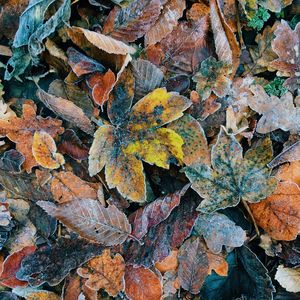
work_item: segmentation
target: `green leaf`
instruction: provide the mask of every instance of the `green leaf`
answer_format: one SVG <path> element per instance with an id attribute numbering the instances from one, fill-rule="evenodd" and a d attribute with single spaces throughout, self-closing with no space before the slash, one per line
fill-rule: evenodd
<path id="1" fill-rule="evenodd" d="M 266 85 L 264 87 L 265 91 L 270 95 L 274 95 L 275 96 L 280 97 L 285 94 L 288 90 L 284 87 L 283 86 L 285 79 L 279 77 L 275 77 L 275 79 L 270 82 Z"/>
<path id="2" fill-rule="evenodd" d="M 249 21 L 248 22 L 248 26 L 259 31 L 263 28 L 264 24 L 270 17 L 270 15 L 266 9 L 262 7 L 259 7 L 252 19 Z"/>
<path id="3" fill-rule="evenodd" d="M 266 166 L 268 162 L 272 159 L 272 145 L 270 139 L 266 138 L 255 148 L 248 150 L 243 159 L 241 146 L 233 135 L 227 133 L 222 126 L 216 144 L 212 147 L 211 158 L 213 168 L 203 164 L 196 164 L 183 169 L 186 175 L 192 183 L 192 187 L 200 196 L 204 198 L 197 209 L 204 213 L 210 213 L 217 210 L 238 205 L 241 199 L 245 200 L 251 203 L 256 203 L 270 195 L 276 189 L 277 181 L 274 177 L 270 177 L 270 171 Z"/>

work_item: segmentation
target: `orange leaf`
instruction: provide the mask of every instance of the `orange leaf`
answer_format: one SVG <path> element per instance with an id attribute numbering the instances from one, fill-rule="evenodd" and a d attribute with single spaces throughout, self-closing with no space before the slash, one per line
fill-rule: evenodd
<path id="1" fill-rule="evenodd" d="M 125 263 L 123 258 L 120 254 L 116 254 L 113 259 L 110 253 L 110 249 L 105 249 L 102 255 L 95 257 L 85 264 L 87 265 L 77 269 L 77 273 L 82 277 L 87 278 L 85 285 L 89 288 L 93 290 L 99 290 L 103 288 L 110 296 L 115 297 L 119 294 L 118 293 L 124 290 L 124 285 Z"/>
<path id="2" fill-rule="evenodd" d="M 52 169 L 56 169 L 58 168 L 65 163 L 64 157 L 59 153 L 56 153 L 57 149 L 54 139 L 47 132 L 41 131 L 36 131 L 34 134 L 32 150 L 34 158 L 35 158 L 38 164 L 45 168 Z"/>
<path id="3" fill-rule="evenodd" d="M 172 250 L 170 254 L 164 259 L 160 261 L 155 264 L 156 269 L 157 269 L 162 273 L 164 273 L 168 271 L 173 271 L 177 269 L 178 265 L 178 257 L 177 259 L 178 254 L 178 250 Z"/>
<path id="4" fill-rule="evenodd" d="M 51 137 L 55 138 L 59 134 L 63 133 L 64 129 L 61 127 L 62 121 L 54 119 L 49 117 L 45 119 L 40 117 L 41 116 L 36 117 L 36 107 L 33 101 L 26 101 L 23 105 L 23 116 L 21 117 L 14 116 L 7 120 L 0 120 L 0 134 L 5 135 L 12 141 L 16 143 L 16 149 L 24 156 L 25 160 L 23 165 L 25 170 L 29 173 L 34 166 L 39 165 L 33 155 L 32 150 L 34 132 L 38 130 L 47 132 Z"/>
<path id="5" fill-rule="evenodd" d="M 265 230 L 273 239 L 289 241 L 294 240 L 300 232 L 300 190 L 297 184 L 290 182 L 280 182 L 275 192 L 270 196 L 261 202 L 260 203 L 250 204 L 251 210 L 257 224 Z"/>
<path id="6" fill-rule="evenodd" d="M 160 300 L 162 295 L 162 282 L 160 278 L 152 271 L 143 267 L 135 268 L 131 266 L 127 266 L 125 274 L 125 291 L 127 296 L 132 300 Z"/>

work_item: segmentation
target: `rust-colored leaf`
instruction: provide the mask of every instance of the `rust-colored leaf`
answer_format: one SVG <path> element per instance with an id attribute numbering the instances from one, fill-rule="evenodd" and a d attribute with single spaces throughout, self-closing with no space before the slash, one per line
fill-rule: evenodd
<path id="1" fill-rule="evenodd" d="M 41 131 L 36 131 L 34 134 L 32 149 L 32 153 L 38 164 L 45 168 L 52 169 L 56 169 L 58 168 L 65 163 L 64 157 L 59 153 L 57 153 L 57 148 L 55 142 L 51 136 L 47 132 Z"/>
<path id="2" fill-rule="evenodd" d="M 8 120 L 0 120 L 0 134 L 5 135 L 12 141 L 16 143 L 16 149 L 24 156 L 25 160 L 23 166 L 27 172 L 31 172 L 32 167 L 38 165 L 33 155 L 32 150 L 33 140 L 35 131 L 40 131 L 42 130 L 46 132 L 53 138 L 54 138 L 59 134 L 63 133 L 64 129 L 60 127 L 62 123 L 60 120 L 56 120 L 49 117 L 45 119 L 39 116 L 36 116 L 36 106 L 32 101 L 28 101 L 23 104 L 23 113 L 22 117 L 13 116 Z"/>
<path id="3" fill-rule="evenodd" d="M 265 230 L 273 239 L 289 241 L 295 239 L 300 232 L 300 189 L 297 184 L 290 182 L 280 182 L 276 191 L 270 196 L 264 200 L 262 202 L 250 205 L 251 210 L 257 224 Z"/>
<path id="4" fill-rule="evenodd" d="M 149 269 L 143 268 L 144 267 L 135 268 L 131 266 L 127 266 L 125 273 L 125 291 L 127 296 L 132 300 L 160 300 L 162 295 L 162 280 L 154 272 Z"/>
<path id="5" fill-rule="evenodd" d="M 124 290 L 124 284 L 125 264 L 124 260 L 120 254 L 117 254 L 113 257 L 111 257 L 110 250 L 106 248 L 101 255 L 94 258 L 87 262 L 85 266 L 77 269 L 77 273 L 82 277 L 87 279 L 85 285 L 89 288 L 93 290 L 97 290 L 104 289 L 111 296 L 116 297 L 118 293 Z"/>

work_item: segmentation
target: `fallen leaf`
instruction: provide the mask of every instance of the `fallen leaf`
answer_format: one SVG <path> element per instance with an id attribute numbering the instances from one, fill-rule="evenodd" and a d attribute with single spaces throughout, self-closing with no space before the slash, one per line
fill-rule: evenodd
<path id="1" fill-rule="evenodd" d="M 93 187 L 91 183 L 84 181 L 75 175 L 71 172 L 66 172 L 62 171 L 54 174 L 54 177 L 51 183 L 51 191 L 53 195 L 54 200 L 61 204 L 64 203 L 70 202 L 77 199 L 97 199 L 97 190 Z"/>
<path id="2" fill-rule="evenodd" d="M 80 129 L 85 132 L 89 134 L 93 134 L 94 130 L 93 126 L 89 118 L 85 114 L 82 109 L 69 100 L 59 97 L 47 93 L 40 88 L 37 93 L 40 100 L 44 103 L 46 107 L 53 111 L 57 115 L 73 124 Z"/>
<path id="3" fill-rule="evenodd" d="M 124 290 L 124 281 L 125 267 L 125 263 L 121 255 L 117 254 L 113 257 L 111 257 L 110 250 L 106 248 L 101 255 L 94 258 L 87 262 L 85 266 L 77 269 L 77 273 L 82 277 L 87 279 L 85 285 L 89 288 L 93 290 L 99 290 L 103 288 L 110 296 L 115 297 L 119 294 L 118 293 Z"/>
<path id="4" fill-rule="evenodd" d="M 101 171 L 105 166 L 105 175 L 109 188 L 117 188 L 121 195 L 133 201 L 140 202 L 145 201 L 146 192 L 145 187 L 145 179 L 141 160 L 168 169 L 169 167 L 169 162 L 175 159 L 180 163 L 183 157 L 182 147 L 183 141 L 181 137 L 173 130 L 160 127 L 177 119 L 183 115 L 183 111 L 189 107 L 190 103 L 188 99 L 174 92 L 168 93 L 165 89 L 159 88 L 150 93 L 135 104 L 131 109 L 127 120 L 120 123 L 125 127 L 106 125 L 99 127 L 94 136 L 94 140 L 89 153 L 89 170 L 90 176 L 93 176 Z"/>
<path id="5" fill-rule="evenodd" d="M 36 106 L 32 101 L 28 101 L 23 104 L 23 113 L 22 117 L 13 116 L 8 120 L 0 120 L 0 134 L 6 136 L 12 141 L 16 143 L 16 149 L 24 156 L 25 160 L 23 166 L 27 172 L 31 172 L 32 167 L 36 166 L 37 163 L 32 153 L 32 147 L 34 135 L 34 131 L 40 131 L 42 130 L 46 132 L 54 138 L 59 134 L 63 133 L 64 129 L 60 127 L 62 123 L 60 120 L 56 120 L 49 117 L 45 119 L 40 117 L 41 116 L 36 116 Z"/>
<path id="6" fill-rule="evenodd" d="M 132 300 L 160 300 L 162 295 L 162 281 L 154 272 L 149 269 L 143 268 L 144 267 L 135 268 L 131 266 L 127 266 L 125 273 L 125 291 L 127 296 Z"/>
<path id="7" fill-rule="evenodd" d="M 152 27 L 146 32 L 145 37 L 145 42 L 146 46 L 155 44 L 160 41 L 170 33 L 177 24 L 178 20 L 182 15 L 186 7 L 185 2 L 180 0 L 167 0 L 158 18 Z"/>
<path id="8" fill-rule="evenodd" d="M 33 292 L 26 295 L 25 299 L 28 300 L 59 300 L 62 298 L 58 296 L 58 295 L 53 292 L 45 291 L 35 291 L 37 292 Z"/>
<path id="9" fill-rule="evenodd" d="M 178 250 L 172 250 L 170 254 L 167 257 L 160 261 L 156 262 L 155 267 L 158 270 L 162 273 L 165 273 L 170 271 L 174 271 L 177 269 L 178 265 Z"/>
<path id="10" fill-rule="evenodd" d="M 216 210 L 238 205 L 241 199 L 253 203 L 258 202 L 272 194 L 276 187 L 277 183 L 276 178 L 269 176 L 270 172 L 266 166 L 272 157 L 272 142 L 267 138 L 262 141 L 260 145 L 253 149 L 248 149 L 243 158 L 242 148 L 233 135 L 227 133 L 222 126 L 216 144 L 212 147 L 211 158 L 213 169 L 206 165 L 200 164 L 184 168 L 186 175 L 192 183 L 192 188 L 204 199 L 199 205 L 198 210 L 204 213 L 210 213 Z"/>
<path id="11" fill-rule="evenodd" d="M 286 164 L 285 164 L 281 166 L 276 174 L 276 178 L 277 178 L 282 181 L 290 181 L 296 183 L 299 187 L 300 185 L 300 161 L 293 161 L 293 162 Z"/>
<path id="12" fill-rule="evenodd" d="M 161 6 L 160 0 L 151 0 L 153 1 L 145 0 L 132 0 L 128 6 L 123 8 L 118 6 L 115 6 L 108 16 L 104 25 L 103 29 L 103 33 L 119 40 L 127 42 L 131 42 L 141 37 L 154 25 L 160 14 Z"/>
<path id="13" fill-rule="evenodd" d="M 6 258 L 3 263 L 2 267 L 2 271 L 0 277 L 0 281 L 1 285 L 13 288 L 20 286 L 25 287 L 29 284 L 25 281 L 21 281 L 16 278 L 16 274 L 19 269 L 21 265 L 21 261 L 27 256 L 32 253 L 36 250 L 36 246 L 27 246 L 18 251 L 15 252 L 6 257 Z"/>
<path id="14" fill-rule="evenodd" d="M 139 209 L 129 216 L 129 220 L 132 226 L 132 234 L 139 239 L 143 238 L 147 233 L 150 228 L 157 225 L 168 218 L 174 208 L 178 206 L 181 198 L 184 194 L 188 186 L 183 189 L 173 194 L 168 194 L 167 196 L 161 197 L 152 202 L 143 208 Z"/>
<path id="15" fill-rule="evenodd" d="M 77 239 L 72 240 L 64 238 L 60 238 L 56 244 L 52 245 L 48 245 L 40 248 L 33 253 L 27 256 L 22 260 L 21 267 L 17 273 L 17 279 L 28 281 L 31 286 L 39 286 L 46 282 L 51 286 L 54 286 L 60 283 L 67 275 L 71 270 L 78 267 L 93 257 L 101 254 L 103 249 L 102 247 L 97 244 L 89 243 L 83 240 Z"/>
<path id="16" fill-rule="evenodd" d="M 279 128 L 286 131 L 291 130 L 296 130 L 298 127 L 298 120 L 300 120 L 300 109 L 294 105 L 293 100 L 293 95 L 288 92 L 283 95 L 280 99 L 273 95 L 269 96 L 264 90 L 262 86 L 258 85 L 250 86 L 250 90 L 252 91 L 253 95 L 248 98 L 248 103 L 251 109 L 263 115 L 260 119 L 257 124 L 256 131 L 260 133 L 267 133 L 275 130 Z"/>
<path id="17" fill-rule="evenodd" d="M 178 275 L 181 287 L 193 294 L 198 294 L 203 283 L 208 273 L 209 268 L 208 259 L 205 249 L 202 246 L 199 238 L 194 239 L 196 240 L 189 239 L 180 247 L 178 255 L 179 266 L 178 271 Z"/>
<path id="18" fill-rule="evenodd" d="M 273 239 L 290 241 L 295 239 L 300 231 L 299 223 L 300 213 L 300 209 L 299 205 L 300 201 L 300 189 L 297 184 L 290 182 L 280 182 L 275 192 L 264 200 L 259 203 L 253 204 L 250 205 L 251 210 L 257 224 L 265 230 Z"/>
<path id="19" fill-rule="evenodd" d="M 285 267 L 283 266 L 285 265 L 279 265 L 276 272 L 275 277 L 275 278 L 283 288 L 290 292 L 296 293 L 300 292 L 300 272 L 299 268 L 294 268 L 296 269 Z"/>
<path id="20" fill-rule="evenodd" d="M 108 206 L 108 208 L 101 205 L 97 200 L 87 199 L 81 200 L 75 199 L 69 202 L 58 206 L 53 203 L 44 201 L 38 201 L 37 204 L 45 210 L 50 215 L 56 218 L 68 227 L 87 239 L 108 246 L 122 244 L 131 233 L 131 227 L 125 215 L 113 205 Z"/>
<path id="21" fill-rule="evenodd" d="M 223 246 L 235 248 L 236 247 L 241 247 L 244 243 L 246 239 L 246 232 L 242 228 L 238 226 L 226 216 L 222 214 L 216 213 L 211 214 L 200 214 L 197 219 L 194 226 L 194 230 L 198 236 L 203 236 L 208 247 L 213 253 L 217 254 L 221 252 Z"/>
<path id="22" fill-rule="evenodd" d="M 0 159 L 0 169 L 2 169 L 4 171 L 15 173 L 20 173 L 21 171 L 22 164 L 23 164 L 25 159 L 24 158 L 22 154 L 16 150 L 12 149 L 3 153 L 3 154 Z"/>
<path id="23" fill-rule="evenodd" d="M 54 139 L 47 132 L 43 131 L 36 131 L 34 134 L 32 148 L 32 152 L 35 159 L 38 164 L 45 168 L 52 169 L 56 169 L 58 168 L 65 163 L 64 157 L 59 153 L 57 153 L 57 148 Z"/>

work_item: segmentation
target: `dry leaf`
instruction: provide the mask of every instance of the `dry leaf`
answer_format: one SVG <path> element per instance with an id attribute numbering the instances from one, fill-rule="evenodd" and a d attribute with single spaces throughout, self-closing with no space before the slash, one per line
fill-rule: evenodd
<path id="1" fill-rule="evenodd" d="M 97 199 L 97 189 L 94 188 L 91 183 L 84 181 L 75 175 L 71 172 L 63 172 L 55 173 L 53 179 L 51 183 L 51 191 L 53 195 L 54 200 L 61 204 L 62 203 L 66 203 L 76 199 Z"/>
<path id="2" fill-rule="evenodd" d="M 296 183 L 300 188 L 300 161 L 298 160 L 299 161 L 294 161 L 290 163 L 285 164 L 281 166 L 276 174 L 276 176 L 279 180 L 286 181 L 290 181 Z"/>
<path id="3" fill-rule="evenodd" d="M 300 292 L 300 268 L 296 268 L 292 269 L 293 268 L 284 267 L 284 265 L 279 265 L 276 272 L 275 277 L 275 279 L 279 282 L 281 286 L 287 290 L 289 292 L 297 293 Z"/>
<path id="4" fill-rule="evenodd" d="M 189 239 L 180 247 L 178 255 L 179 266 L 178 271 L 178 275 L 181 287 L 193 294 L 198 294 L 202 286 L 207 275 L 209 270 L 209 266 L 208 259 L 205 249 L 202 245 L 199 238 L 194 239 L 196 240 Z"/>
<path id="5" fill-rule="evenodd" d="M 104 289 L 110 296 L 115 297 L 119 294 L 118 293 L 124 290 L 124 285 L 125 263 L 123 258 L 120 254 L 116 254 L 112 259 L 109 249 L 106 249 L 101 255 L 94 258 L 87 262 L 85 266 L 77 269 L 77 273 L 82 277 L 87 279 L 85 285 L 89 288 L 93 290 L 97 290 Z"/>
<path id="6" fill-rule="evenodd" d="M 163 8 L 159 17 L 150 30 L 146 32 L 145 37 L 145 45 L 151 45 L 155 44 L 160 41 L 170 33 L 177 24 L 178 20 L 182 15 L 186 7 L 185 1 L 179 0 L 167 0 Z"/>
<path id="7" fill-rule="evenodd" d="M 170 271 L 174 271 L 177 269 L 178 265 L 178 250 L 172 250 L 170 254 L 167 257 L 160 261 L 156 262 L 155 267 L 158 270 L 162 273 L 165 273 Z"/>
<path id="8" fill-rule="evenodd" d="M 125 274 L 125 291 L 127 296 L 132 300 L 160 300 L 162 295 L 162 281 L 152 270 L 141 267 L 135 268 L 131 266 L 127 266 Z"/>
<path id="9" fill-rule="evenodd" d="M 24 156 L 25 160 L 23 165 L 25 170 L 30 173 L 32 168 L 37 165 L 37 163 L 32 153 L 32 148 L 34 133 L 36 130 L 41 131 L 42 130 L 46 132 L 54 138 L 59 134 L 63 133 L 64 129 L 60 127 L 62 123 L 60 120 L 54 120 L 49 117 L 45 119 L 40 117 L 41 116 L 36 116 L 36 106 L 32 101 L 28 101 L 23 104 L 23 113 L 22 117 L 13 116 L 8 120 L 0 120 L 0 134 L 5 135 L 12 141 L 16 143 L 16 149 Z"/>
<path id="10" fill-rule="evenodd" d="M 119 210 L 113 205 L 111 205 L 106 208 L 103 206 L 96 200 L 87 199 L 81 200 L 75 200 L 58 206 L 53 203 L 45 201 L 38 201 L 37 204 L 45 210 L 50 215 L 56 218 L 68 227 L 86 239 L 108 246 L 122 244 L 131 233 L 131 227 L 127 219 L 126 215 Z"/>
<path id="11" fill-rule="evenodd" d="M 290 182 L 280 182 L 278 185 L 277 190 L 270 196 L 264 200 L 262 202 L 250 205 L 251 210 L 257 224 L 265 230 L 273 239 L 289 241 L 294 240 L 300 232 L 300 189 L 297 184 Z"/>
<path id="12" fill-rule="evenodd" d="M 33 142 L 32 147 L 32 153 L 38 164 L 45 168 L 52 169 L 56 169 L 58 168 L 65 163 L 64 157 L 59 153 L 57 153 L 57 148 L 54 139 L 47 132 L 41 131 L 36 131 L 34 134 Z"/>

